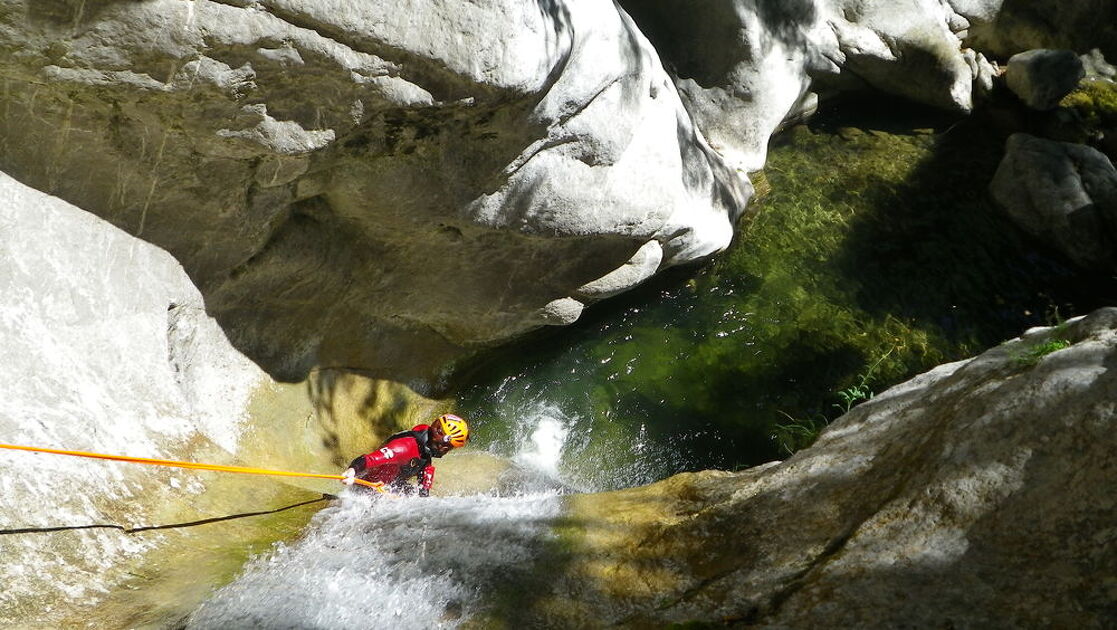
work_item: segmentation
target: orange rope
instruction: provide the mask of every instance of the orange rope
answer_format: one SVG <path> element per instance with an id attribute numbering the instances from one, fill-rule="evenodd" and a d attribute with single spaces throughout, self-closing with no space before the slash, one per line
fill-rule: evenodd
<path id="1" fill-rule="evenodd" d="M 0 448 L 89 458 L 110 460 L 134 463 L 202 470 L 247 474 L 343 480 L 343 476 L 339 475 L 293 472 L 236 466 L 218 465 L 181 461 L 121 456 L 79 451 L 72 451 L 4 444 L 0 443 Z M 372 488 L 382 493 L 388 493 L 381 483 L 371 482 L 359 478 L 354 479 L 354 483 Z"/>

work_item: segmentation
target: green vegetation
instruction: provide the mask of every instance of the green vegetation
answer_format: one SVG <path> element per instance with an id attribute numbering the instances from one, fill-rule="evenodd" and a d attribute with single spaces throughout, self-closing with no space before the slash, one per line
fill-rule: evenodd
<path id="1" fill-rule="evenodd" d="M 1056 351 L 1070 347 L 1071 343 L 1068 341 L 1060 339 L 1053 339 L 1029 347 L 1018 355 L 1014 357 L 1014 361 L 1018 366 L 1029 367 L 1036 365 L 1043 357 Z"/>
<path id="2" fill-rule="evenodd" d="M 1044 357 L 1052 353 L 1069 347 L 1073 344 L 1068 337 L 1067 326 L 1064 320 L 1056 314 L 1057 323 L 1052 329 L 1045 339 L 1037 343 L 1033 343 L 1018 350 L 1013 356 L 1013 361 L 1016 366 L 1022 368 L 1029 368 L 1035 366 Z"/>
<path id="3" fill-rule="evenodd" d="M 1016 229 L 991 203 L 985 192 L 1002 154 L 1004 138 L 978 116 L 961 121 L 945 120 L 897 103 L 843 104 L 844 115 L 822 113 L 810 126 L 796 127 L 774 140 L 764 178 L 771 188 L 743 224 L 731 249 L 704 267 L 674 271 L 647 287 L 590 309 L 580 323 L 569 329 L 551 330 L 471 371 L 473 387 L 465 389 L 463 410 L 479 417 L 478 440 L 500 440 L 545 400 L 562 409 L 576 438 L 564 459 L 625 477 L 615 485 L 640 483 L 685 469 L 747 466 L 781 457 L 806 446 L 832 418 L 887 387 L 941 363 L 972 356 L 1045 321 L 1055 309 L 1074 316 L 1116 299 L 1114 279 L 1085 277 Z"/>
<path id="4" fill-rule="evenodd" d="M 772 438 L 776 443 L 780 452 L 789 455 L 813 443 L 820 433 L 833 419 L 820 415 L 804 420 L 798 420 L 785 413 L 779 412 L 788 421 L 775 424 Z M 873 398 L 874 393 L 870 388 L 876 369 L 896 348 L 894 347 L 884 354 L 867 370 L 858 376 L 858 382 L 837 392 L 836 396 L 841 402 L 831 405 L 838 410 L 838 416 L 848 413 L 855 405 Z"/>
<path id="5" fill-rule="evenodd" d="M 830 419 L 820 415 L 802 420 L 796 419 L 783 412 L 779 412 L 788 421 L 774 424 L 772 436 L 781 455 L 791 455 L 813 443 L 817 438 L 820 432 L 830 423 Z"/>
<path id="6" fill-rule="evenodd" d="M 1108 81 L 1091 80 L 1081 82 L 1077 88 L 1062 100 L 1060 105 L 1075 110 L 1087 126 L 1094 129 L 1117 129 L 1117 84 Z"/>

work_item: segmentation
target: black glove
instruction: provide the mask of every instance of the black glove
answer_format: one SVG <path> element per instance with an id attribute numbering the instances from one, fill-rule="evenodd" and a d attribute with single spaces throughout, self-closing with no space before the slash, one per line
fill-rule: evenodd
<path id="1" fill-rule="evenodd" d="M 429 489 L 424 488 L 420 488 L 418 492 L 418 496 L 423 497 L 429 497 L 430 492 Z"/>

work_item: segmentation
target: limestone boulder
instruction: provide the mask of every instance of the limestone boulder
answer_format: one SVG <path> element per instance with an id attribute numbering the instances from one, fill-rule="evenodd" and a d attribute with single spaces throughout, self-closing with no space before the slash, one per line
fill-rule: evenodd
<path id="1" fill-rule="evenodd" d="M 734 166 L 747 172 L 763 167 L 769 136 L 785 122 L 813 112 L 820 94 L 871 89 L 953 111 L 967 111 L 972 107 L 974 81 L 987 85 L 993 69 L 983 55 L 963 47 L 960 41 L 970 22 L 938 0 L 869 1 L 815 0 L 772 2 L 761 0 L 719 0 L 697 3 L 674 0 L 651 2 L 628 0 L 620 2 L 649 36 L 675 77 L 677 87 L 712 145 Z"/>
<path id="2" fill-rule="evenodd" d="M 1074 90 L 1086 73 L 1082 59 L 1072 51 L 1064 50 L 1035 49 L 1014 55 L 1008 61 L 1005 77 L 1007 87 L 1029 107 L 1036 110 L 1045 111 L 1054 109 L 1065 96 Z"/>
<path id="3" fill-rule="evenodd" d="M 342 367 L 404 379 L 431 379 L 452 359 L 543 325 L 573 321 L 587 302 L 638 283 L 660 268 L 698 259 L 725 248 L 752 189 L 746 178 L 725 165 L 696 129 L 650 45 L 628 17 L 611 4 L 589 1 L 372 2 L 268 0 L 124 1 L 0 0 L 0 71 L 7 85 L 0 98 L 0 167 L 37 189 L 59 196 L 172 253 L 190 274 L 234 345 L 275 376 L 299 382 L 315 367 Z"/>
<path id="4" fill-rule="evenodd" d="M 966 45 L 981 51 L 990 57 L 1005 60 L 1018 53 L 1032 49 L 1070 49 L 1082 54 L 1096 47 L 1108 58 L 1117 58 L 1117 0 L 1081 0 L 1074 2 L 1062 2 L 1055 0 L 947 0 L 953 9 L 971 21 L 966 38 Z"/>
<path id="5" fill-rule="evenodd" d="M 548 627 L 660 627 L 690 621 L 762 628 L 1038 627 L 1106 627 L 1112 621 L 1117 557 L 1113 488 L 1117 482 L 1117 309 L 1104 309 L 1052 329 L 1034 329 L 973 359 L 944 365 L 875 396 L 832 424 L 812 447 L 785 461 L 735 473 L 710 471 L 677 476 L 646 487 L 571 498 L 560 529 L 564 546 L 552 565 L 563 569 L 525 618 L 549 620 Z"/>
<path id="6" fill-rule="evenodd" d="M 8 444 L 170 459 L 204 458 L 228 464 L 249 421 L 248 404 L 256 390 L 270 383 L 266 375 L 229 345 L 217 324 L 206 315 L 201 297 L 173 257 L 66 203 L 30 189 L 0 173 L 0 378 L 5 384 L 0 403 L 0 440 Z M 205 486 L 196 473 L 0 449 L 0 517 L 3 591 L 0 595 L 0 626 L 59 627 L 60 617 L 129 579 L 127 571 L 177 538 L 173 533 L 128 536 L 119 529 L 185 520 L 202 512 L 236 508 L 204 494 Z M 265 490 L 261 502 L 276 498 Z"/>
<path id="7" fill-rule="evenodd" d="M 1105 154 L 1086 145 L 1052 141 L 1020 133 L 1011 136 L 1006 143 L 1005 155 L 989 187 L 993 198 L 1021 228 L 1052 246 L 1080 266 L 1100 271 L 1117 271 L 1117 170 Z"/>

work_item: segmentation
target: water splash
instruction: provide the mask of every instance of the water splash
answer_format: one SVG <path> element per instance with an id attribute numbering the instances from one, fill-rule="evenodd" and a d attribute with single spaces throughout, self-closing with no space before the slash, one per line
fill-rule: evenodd
<path id="1" fill-rule="evenodd" d="M 536 423 L 533 431 L 525 434 L 519 446 L 519 451 L 512 459 L 518 464 L 535 470 L 555 480 L 560 480 L 559 468 L 572 422 L 562 412 L 557 406 L 542 404 L 530 418 Z"/>
<path id="2" fill-rule="evenodd" d="M 563 459 L 573 421 L 554 406 L 543 405 L 522 415 L 522 430 L 497 445 L 517 466 L 529 471 L 515 496 L 476 495 L 467 497 L 387 499 L 348 491 L 339 503 L 319 512 L 301 539 L 290 545 L 281 545 L 249 563 L 240 577 L 217 592 L 191 615 L 186 627 L 192 630 L 383 628 L 407 629 L 454 628 L 489 605 L 483 595 L 502 584 L 514 584 L 533 579 L 534 563 L 552 538 L 551 524 L 561 513 L 561 495 L 554 488 L 564 486 Z"/>
<path id="3" fill-rule="evenodd" d="M 186 627 L 191 630 L 282 629 L 390 628 L 400 629 L 456 628 L 462 621 L 484 610 L 486 602 L 482 596 L 494 583 L 510 583 L 530 577 L 534 562 L 551 538 L 550 522 L 560 514 L 561 498 L 555 493 L 510 497 L 473 496 L 469 497 L 384 499 L 348 495 L 338 504 L 318 513 L 304 537 L 291 545 L 280 545 L 269 554 L 253 560 L 238 579 L 215 594 L 191 615 Z"/>
<path id="4" fill-rule="evenodd" d="M 340 503 L 319 513 L 301 539 L 251 561 L 238 579 L 220 590 L 193 613 L 186 627 L 192 630 L 382 628 L 455 628 L 494 605 L 487 597 L 495 592 L 524 589 L 523 585 L 547 573 L 538 569 L 553 537 L 552 524 L 562 514 L 562 493 L 608 489 L 651 481 L 670 458 L 640 428 L 635 435 L 620 425 L 571 413 L 551 402 L 535 399 L 508 411 L 516 423 L 481 440 L 493 454 L 507 457 L 523 473 L 511 496 L 474 495 L 469 497 L 381 499 L 348 492 Z"/>

